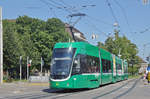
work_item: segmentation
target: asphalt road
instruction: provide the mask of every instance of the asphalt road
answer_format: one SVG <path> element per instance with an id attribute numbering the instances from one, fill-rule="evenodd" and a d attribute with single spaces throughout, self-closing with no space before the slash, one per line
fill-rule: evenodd
<path id="1" fill-rule="evenodd" d="M 141 79 L 132 79 L 120 82 L 113 84 L 106 85 L 95 89 L 89 89 L 71 90 L 59 90 L 49 89 L 48 84 L 32 84 L 20 83 L 16 83 L 0 85 L 0 99 L 150 99 L 150 84 L 148 84 Z"/>

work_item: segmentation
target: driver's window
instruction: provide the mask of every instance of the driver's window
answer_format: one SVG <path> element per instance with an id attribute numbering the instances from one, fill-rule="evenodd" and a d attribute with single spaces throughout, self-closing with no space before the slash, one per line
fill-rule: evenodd
<path id="1" fill-rule="evenodd" d="M 73 64 L 72 73 L 73 75 L 81 73 L 80 72 L 80 55 L 77 55 L 74 60 Z"/>

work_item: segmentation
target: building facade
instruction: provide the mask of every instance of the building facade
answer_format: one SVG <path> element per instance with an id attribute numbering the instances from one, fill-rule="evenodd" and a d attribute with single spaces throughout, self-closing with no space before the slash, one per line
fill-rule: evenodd
<path id="1" fill-rule="evenodd" d="M 84 34 L 77 29 L 70 25 L 66 23 L 65 24 L 65 31 L 69 33 L 69 34 L 72 38 L 74 42 L 77 41 L 82 41 L 87 42 L 86 38 L 85 38 Z"/>

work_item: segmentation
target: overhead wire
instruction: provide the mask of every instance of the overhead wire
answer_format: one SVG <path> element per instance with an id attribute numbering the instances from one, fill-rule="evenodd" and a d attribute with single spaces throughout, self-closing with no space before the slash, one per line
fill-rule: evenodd
<path id="1" fill-rule="evenodd" d="M 150 31 L 150 27 L 147 28 L 139 32 L 134 32 L 137 33 L 141 33 L 142 34 L 148 31 Z"/>
<path id="2" fill-rule="evenodd" d="M 39 0 L 48 6 L 50 10 L 52 10 L 54 6 L 55 8 L 64 10 L 67 11 L 67 12 L 72 13 L 73 12 L 72 9 L 69 9 L 67 7 L 64 6 L 67 4 L 64 1 L 61 1 L 62 3 L 59 3 L 53 0 L 48 0 L 48 1 L 45 0 Z M 109 36 L 102 31 L 98 28 L 94 24 L 92 25 L 95 29 L 102 33 L 107 37 Z M 88 6 L 92 6 L 92 7 L 96 5 L 84 5 L 80 7 L 86 8 L 86 7 L 88 7 Z M 101 21 L 103 23 L 108 25 L 106 22 Z M 118 21 L 116 21 L 116 19 L 115 20 L 117 23 Z M 70 12 L 69 10 L 71 10 Z M 89 15 L 88 17 L 90 17 Z M 109 25 L 111 25 L 110 23 Z M 70 7 L 72 7 L 70 6 Z M 116 17 L 114 16 L 114 17 Z M 48 2 L 49 1 L 49 2 Z M 68 4 L 67 5 L 68 5 Z M 78 9 L 79 10 L 79 9 Z"/>
<path id="3" fill-rule="evenodd" d="M 47 0 L 40 0 L 40 1 L 45 3 L 46 5 L 51 6 L 53 6 L 50 8 L 54 7 L 59 9 L 60 8 L 55 5 L 51 3 L 46 1 Z"/>
<path id="4" fill-rule="evenodd" d="M 133 32 L 128 20 L 127 15 L 125 10 L 120 3 L 116 0 L 113 1 L 117 4 L 115 5 L 118 5 L 122 11 L 123 14 L 125 18 L 127 24 L 130 32 L 131 34 L 132 35 L 134 34 L 132 33 L 136 34 L 134 33 L 141 33 L 141 34 L 146 32 L 149 31 L 150 31 L 150 27 L 143 30 L 139 32 L 134 32 Z M 135 40 L 137 39 L 133 38 L 133 41 L 137 41 Z M 136 0 L 139 1 L 141 0 Z M 132 36 L 132 38 L 133 37 L 135 36 Z"/>
<path id="5" fill-rule="evenodd" d="M 79 6 L 74 10 L 78 11 L 81 10 L 79 11 L 84 10 L 88 7 L 95 7 L 97 5 L 93 4 L 90 4 L 92 5 L 83 5 Z"/>
<path id="6" fill-rule="evenodd" d="M 39 0 L 48 7 L 50 11 L 52 11 L 55 17 L 57 18 L 57 16 L 55 12 L 54 10 L 53 12 L 53 8 L 49 5 L 49 3 L 44 0 Z"/>
<path id="7" fill-rule="evenodd" d="M 62 8 L 66 8 L 64 5 L 52 0 L 47 0 L 57 5 L 62 6 Z"/>
<path id="8" fill-rule="evenodd" d="M 39 9 L 43 7 L 33 6 L 29 6 L 24 8 L 31 9 Z"/>
<path id="9" fill-rule="evenodd" d="M 125 10 L 122 6 L 117 0 L 113 0 L 116 5 L 121 9 L 121 13 L 122 12 L 125 19 L 127 25 L 130 33 L 133 40 L 135 41 L 135 38 L 132 37 L 134 37 L 133 34 L 131 27 L 128 20 L 127 15 Z M 124 35 L 124 34 L 123 33 L 123 35 Z"/>
<path id="10" fill-rule="evenodd" d="M 86 4 L 86 5 L 80 5 L 80 6 L 77 6 L 75 7 L 75 6 L 73 6 L 66 3 L 63 0 L 58 0 L 61 1 L 59 3 L 53 0 L 49 0 L 49 1 L 52 1 L 53 3 L 56 3 L 59 4 L 60 6 L 64 6 L 68 10 L 72 11 L 72 12 L 78 12 L 88 7 L 93 7 L 97 5 L 95 5 L 90 3 L 92 5 Z M 61 3 L 60 3 L 61 2 Z"/>
<path id="11" fill-rule="evenodd" d="M 98 28 L 97 27 L 97 26 L 90 21 L 91 20 L 85 19 L 89 22 L 86 24 L 88 24 L 92 26 L 94 28 L 99 32 L 104 34 L 104 36 L 109 37 L 109 35 L 108 35 L 104 32 Z M 89 23 L 90 23 L 91 24 L 89 24 Z"/>
<path id="12" fill-rule="evenodd" d="M 67 8 L 73 12 L 77 12 L 77 11 L 74 6 L 68 4 L 62 0 L 59 0 L 62 4 L 70 8 Z"/>
<path id="13" fill-rule="evenodd" d="M 113 11 L 112 4 L 109 2 L 109 0 L 106 0 L 106 3 L 107 3 L 108 7 L 109 7 L 110 11 L 111 12 L 112 16 L 116 23 L 114 24 L 114 27 L 116 27 L 117 29 L 121 34 L 125 35 L 123 32 L 121 32 L 121 27 L 117 18 L 116 15 L 115 15 L 114 10 Z M 124 8 L 120 6 L 121 8 Z M 118 24 L 115 26 L 115 24 Z M 121 9 L 124 10 L 124 9 Z M 119 5 L 118 6 L 119 6 Z M 126 18 L 127 18 L 127 17 Z M 129 23 L 129 22 L 128 22 Z M 130 25 L 129 25 L 130 26 Z"/>
<path id="14" fill-rule="evenodd" d="M 101 28 L 99 28 L 94 24 L 90 21 L 92 20 L 86 19 L 86 21 L 81 22 L 87 25 L 88 25 L 89 29 L 91 27 L 92 28 L 99 33 L 90 33 L 88 37 L 86 38 L 91 39 L 92 39 L 93 34 L 95 37 L 95 39 L 91 41 L 93 45 L 94 44 L 98 44 L 96 43 L 101 41 L 100 40 L 99 37 L 102 35 L 103 35 L 108 38 L 109 37 L 111 36 L 108 34 L 107 34 L 101 30 L 99 29 Z M 86 18 L 87 18 L 87 17 L 86 16 Z M 101 34 L 101 33 L 102 33 L 103 34 Z"/>
<path id="15" fill-rule="evenodd" d="M 87 15 L 87 17 L 91 19 L 97 21 L 95 22 L 99 22 L 105 24 L 105 25 L 113 27 L 113 24 L 109 23 L 99 19 L 95 18 L 91 16 Z"/>
<path id="16" fill-rule="evenodd" d="M 128 26 L 130 32 L 132 32 L 130 25 L 128 20 L 127 15 L 125 10 L 120 3 L 116 0 L 113 1 L 121 8 L 119 9 L 121 9 L 125 19 Z"/>
<path id="17" fill-rule="evenodd" d="M 106 2 L 109 8 L 113 18 L 114 18 L 115 22 L 119 24 L 116 16 L 112 8 L 111 3 L 107 0 L 106 1 Z"/>
<path id="18" fill-rule="evenodd" d="M 52 0 L 47 0 L 52 3 L 49 4 L 51 4 L 57 8 L 57 9 L 61 9 L 69 13 L 72 13 L 72 11 L 70 11 L 70 9 L 62 4 L 61 4 L 57 2 Z"/>
<path id="19" fill-rule="evenodd" d="M 65 8 L 67 7 L 62 6 L 64 5 L 59 4 L 54 1 L 50 0 L 46 1 L 48 0 L 39 0 L 42 2 L 48 6 L 48 7 L 52 9 L 57 8 L 55 9 L 60 9 L 69 13 L 70 13 L 72 12 L 67 9 Z"/>
<path id="20" fill-rule="evenodd" d="M 71 6 L 62 0 L 59 0 L 60 2 L 66 6 L 72 7 Z"/>

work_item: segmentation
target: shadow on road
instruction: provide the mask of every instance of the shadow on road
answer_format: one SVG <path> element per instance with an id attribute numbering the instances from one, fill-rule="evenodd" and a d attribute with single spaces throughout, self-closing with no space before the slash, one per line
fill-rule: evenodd
<path id="1" fill-rule="evenodd" d="M 50 93 L 73 93 L 86 91 L 93 90 L 91 89 L 46 89 L 42 90 L 43 92 Z"/>

